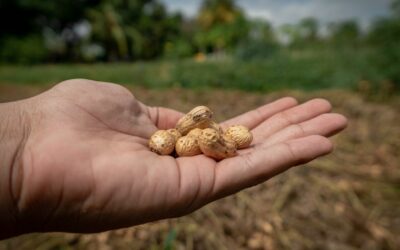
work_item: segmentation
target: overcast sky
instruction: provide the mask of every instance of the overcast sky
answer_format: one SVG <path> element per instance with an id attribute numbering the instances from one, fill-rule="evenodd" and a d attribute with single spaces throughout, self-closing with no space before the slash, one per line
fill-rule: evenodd
<path id="1" fill-rule="evenodd" d="M 248 16 L 266 19 L 276 26 L 287 23 L 295 23 L 305 17 L 316 17 L 321 23 L 326 23 L 351 19 L 356 19 L 365 28 L 369 23 L 378 17 L 390 15 L 390 6 L 391 0 L 236 0 L 237 4 L 241 6 L 246 12 Z M 199 7 L 201 0 L 162 0 L 167 6 L 169 10 L 174 11 L 180 10 L 186 16 L 194 16 Z"/>

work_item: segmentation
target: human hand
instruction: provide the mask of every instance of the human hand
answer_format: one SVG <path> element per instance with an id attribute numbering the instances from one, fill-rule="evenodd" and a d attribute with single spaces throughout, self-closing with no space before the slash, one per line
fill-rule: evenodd
<path id="1" fill-rule="evenodd" d="M 147 144 L 149 137 L 158 129 L 172 128 L 182 114 L 174 110 L 146 106 L 134 98 L 129 91 L 118 85 L 82 80 L 71 80 L 60 84 L 48 91 L 29 100 L 35 112 L 30 112 L 30 132 L 20 156 L 21 164 L 14 166 L 10 191 L 15 202 L 15 211 L 20 233 L 43 231 L 96 232 L 130 226 L 160 219 L 185 215 L 212 201 L 260 183 L 296 165 L 305 163 L 332 151 L 332 144 L 326 137 L 336 134 L 346 126 L 347 120 L 339 114 L 330 114 L 331 106 L 326 100 L 316 99 L 300 105 L 293 98 L 284 98 L 222 123 L 222 127 L 239 123 L 251 128 L 254 138 L 253 147 L 240 151 L 238 156 L 217 162 L 203 155 L 177 158 L 157 155 L 149 150 Z"/>

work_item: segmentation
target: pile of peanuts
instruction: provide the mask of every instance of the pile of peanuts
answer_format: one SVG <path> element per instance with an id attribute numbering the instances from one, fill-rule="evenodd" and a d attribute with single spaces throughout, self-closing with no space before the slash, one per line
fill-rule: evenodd
<path id="1" fill-rule="evenodd" d="M 174 154 L 181 157 L 186 156 L 193 156 L 203 154 L 216 160 L 220 160 L 237 155 L 237 150 L 249 147 L 253 139 L 252 135 L 248 128 L 240 125 L 231 126 L 224 131 L 217 123 L 212 120 L 213 113 L 207 106 L 197 106 L 179 120 L 176 125 L 175 129 L 163 130 L 159 130 L 152 135 L 149 141 L 149 147 L 151 151 L 161 155 L 170 155 Z"/>

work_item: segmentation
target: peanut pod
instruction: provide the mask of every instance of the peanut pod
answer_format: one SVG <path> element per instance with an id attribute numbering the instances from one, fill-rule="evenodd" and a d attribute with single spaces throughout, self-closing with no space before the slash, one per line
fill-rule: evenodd
<path id="1" fill-rule="evenodd" d="M 249 147 L 253 139 L 253 135 L 252 134 L 247 127 L 239 125 L 235 125 L 237 126 L 232 126 L 226 129 L 224 133 L 224 138 L 230 139 L 231 140 L 235 142 L 236 146 L 237 149 L 241 149 Z"/>
<path id="2" fill-rule="evenodd" d="M 167 132 L 169 133 L 174 137 L 175 141 L 175 142 L 181 137 L 182 137 L 181 133 L 176 129 L 168 129 Z"/>
<path id="3" fill-rule="evenodd" d="M 178 156 L 193 156 L 198 155 L 202 153 L 199 146 L 197 138 L 195 136 L 191 136 L 187 135 L 188 136 L 184 136 L 178 139 L 177 143 L 176 141 L 175 149 Z"/>
<path id="4" fill-rule="evenodd" d="M 211 119 L 213 114 L 211 110 L 208 107 L 204 106 L 198 106 L 192 110 L 184 116 L 177 122 L 176 129 L 184 136 L 188 133 L 193 129 L 198 128 L 202 129 L 207 128 L 210 126 Z"/>
<path id="5" fill-rule="evenodd" d="M 236 156 L 237 154 L 236 150 L 236 146 L 234 142 L 224 139 L 222 135 L 216 130 L 211 128 L 208 128 L 203 130 L 198 140 L 199 146 L 204 155 L 208 156 L 217 160 L 221 160 L 230 157 Z"/>
<path id="6" fill-rule="evenodd" d="M 158 154 L 163 155 L 167 155 L 171 154 L 174 150 L 175 144 L 175 136 L 167 131 L 165 130 L 158 130 L 158 131 L 154 133 L 151 137 L 149 141 L 149 146 L 150 150 Z"/>
<path id="7" fill-rule="evenodd" d="M 211 121 L 209 125 L 209 128 L 211 128 L 217 131 L 221 134 L 223 134 L 223 130 L 219 124 L 213 121 Z"/>
<path id="8" fill-rule="evenodd" d="M 192 130 L 186 135 L 188 136 L 192 136 L 196 138 L 197 140 L 198 138 L 201 134 L 202 133 L 202 129 L 196 128 Z"/>

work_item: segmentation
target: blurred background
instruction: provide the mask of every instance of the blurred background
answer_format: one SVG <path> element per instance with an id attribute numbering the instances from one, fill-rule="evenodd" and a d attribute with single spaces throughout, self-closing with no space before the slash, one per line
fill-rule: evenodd
<path id="1" fill-rule="evenodd" d="M 27 235 L 0 242 L 0 250 L 9 249 L 400 249 L 400 19 L 400 0 L 246 0 L 79 0 L 75 1 L 65 0 L 0 0 L 0 102 L 12 101 L 37 94 L 64 80 L 75 78 L 85 78 L 122 84 L 131 90 L 138 99 L 150 105 L 168 106 L 186 112 L 196 105 L 209 105 L 221 120 L 289 94 L 303 101 L 317 96 L 327 98 L 334 106 L 334 111 L 345 114 L 350 120 L 348 130 L 333 139 L 337 146 L 334 154 L 302 167 L 296 168 L 263 184 L 209 205 L 186 217 L 149 224 L 132 228 L 91 235 L 64 234 L 60 233 Z"/>

